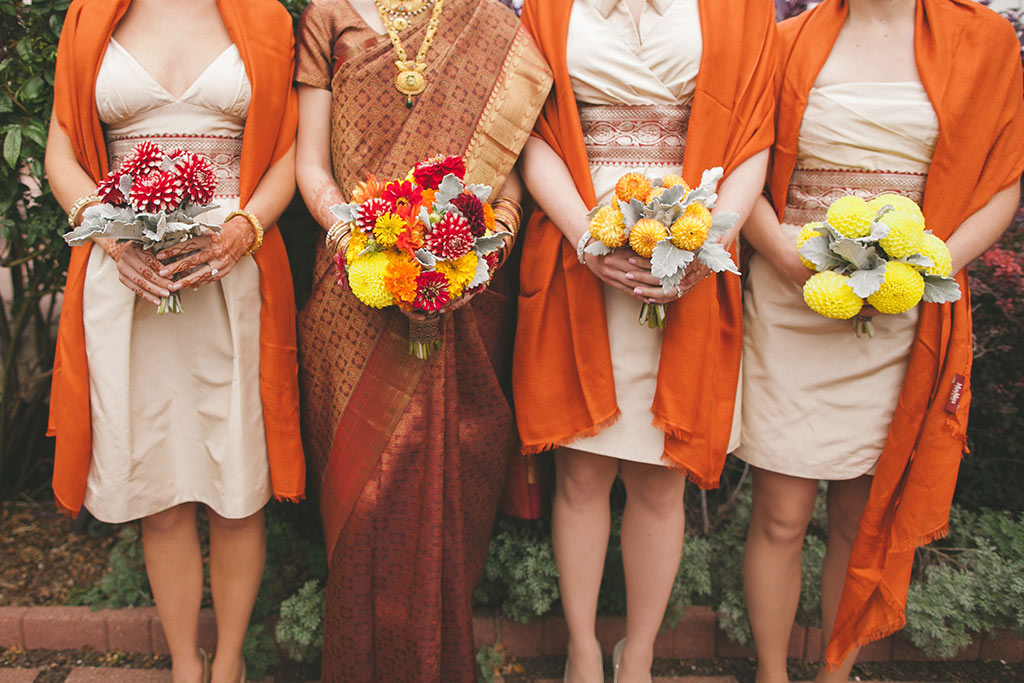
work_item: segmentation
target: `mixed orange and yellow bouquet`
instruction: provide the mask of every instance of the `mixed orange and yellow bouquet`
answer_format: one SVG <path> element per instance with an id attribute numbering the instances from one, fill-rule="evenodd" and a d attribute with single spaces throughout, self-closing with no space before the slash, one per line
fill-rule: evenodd
<path id="1" fill-rule="evenodd" d="M 951 276 L 952 258 L 943 240 L 926 230 L 924 216 L 918 204 L 899 194 L 884 194 L 868 201 L 851 194 L 835 200 L 829 207 L 824 221 L 805 224 L 797 237 L 797 247 L 804 265 L 816 272 L 804 284 L 803 297 L 806 304 L 822 316 L 835 319 L 853 319 L 853 326 L 859 337 L 863 332 L 873 337 L 874 329 L 870 317 L 859 315 L 865 303 L 885 314 L 898 314 L 910 310 L 921 302 L 944 303 L 958 300 L 961 294 L 958 284 Z"/>
<path id="2" fill-rule="evenodd" d="M 466 168 L 461 156 L 432 157 L 416 165 L 405 178 L 380 181 L 371 177 L 353 192 L 354 203 L 331 206 L 332 214 L 351 230 L 347 246 L 335 255 L 340 285 L 347 286 L 362 303 L 375 308 L 396 306 L 406 311 L 427 314 L 428 320 L 420 325 L 411 320 L 410 353 L 425 360 L 440 345 L 435 314 L 445 306 L 487 285 L 499 263 L 498 253 L 512 233 L 497 229 L 493 209 L 488 202 L 491 187 L 464 183 Z"/>
<path id="3" fill-rule="evenodd" d="M 738 269 L 720 240 L 739 217 L 733 212 L 710 213 L 717 201 L 716 187 L 723 174 L 721 166 L 704 171 L 699 187 L 691 189 L 680 176 L 672 174 L 652 179 L 640 173 L 629 173 L 621 177 L 616 185 L 614 198 L 608 205 L 598 206 L 588 214 L 590 221 L 588 236 L 593 239 L 582 251 L 589 254 L 602 255 L 627 246 L 640 256 L 651 259 L 651 273 L 659 279 L 664 293 L 676 290 L 690 264 L 696 259 L 714 272 L 728 271 L 739 275 Z M 653 328 L 662 328 L 665 324 L 665 309 L 663 304 L 645 304 L 641 306 L 639 322 Z"/>

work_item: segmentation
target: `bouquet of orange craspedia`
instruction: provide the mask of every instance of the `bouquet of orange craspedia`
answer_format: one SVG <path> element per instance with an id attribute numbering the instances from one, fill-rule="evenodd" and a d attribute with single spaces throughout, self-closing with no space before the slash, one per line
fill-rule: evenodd
<path id="1" fill-rule="evenodd" d="M 692 190 L 680 176 L 673 174 L 651 179 L 640 173 L 629 173 L 621 177 L 615 186 L 615 196 L 610 204 L 598 206 L 589 213 L 590 223 L 586 238 L 590 241 L 581 253 L 602 255 L 627 246 L 638 255 L 651 260 L 651 273 L 660 280 L 663 291 L 667 293 L 676 289 L 690 263 L 697 260 L 715 272 L 739 272 L 720 240 L 739 217 L 731 212 L 710 213 L 717 200 L 716 187 L 723 174 L 722 168 L 717 167 L 703 172 L 701 184 Z M 653 328 L 660 328 L 665 326 L 665 307 L 661 304 L 642 304 L 638 321 Z"/>
<path id="2" fill-rule="evenodd" d="M 348 287 L 363 304 L 375 308 L 398 307 L 407 311 L 427 314 L 426 322 L 410 321 L 410 353 L 425 360 L 440 344 L 437 313 L 450 303 L 487 285 L 497 264 L 496 253 L 512 234 L 497 230 L 493 211 L 487 200 L 491 193 L 490 186 L 468 184 L 463 180 L 467 169 L 459 156 L 437 156 L 418 163 L 404 178 L 379 180 L 371 176 L 353 190 L 354 203 L 331 206 L 331 213 L 350 228 L 348 245 L 335 256 L 339 283 Z"/>
<path id="3" fill-rule="evenodd" d="M 942 303 L 959 300 L 961 294 L 957 283 L 951 276 L 952 259 L 944 242 L 926 230 L 924 216 L 917 204 L 902 195 L 884 194 L 868 201 L 850 194 L 834 201 L 827 210 L 825 221 L 805 224 L 798 235 L 797 246 L 802 262 L 816 272 L 803 286 L 804 301 L 814 311 L 826 317 L 838 319 L 852 319 L 855 331 L 873 336 L 874 330 L 870 317 L 858 316 L 865 302 L 883 314 L 898 314 L 910 310 L 921 302 Z"/>

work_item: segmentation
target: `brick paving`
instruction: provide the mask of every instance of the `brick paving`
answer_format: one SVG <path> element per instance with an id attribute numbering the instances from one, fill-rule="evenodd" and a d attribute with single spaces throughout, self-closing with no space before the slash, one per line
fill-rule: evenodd
<path id="1" fill-rule="evenodd" d="M 36 668 L 28 669 L 22 669 L 0 668 L 0 683 L 30 683 L 34 681 L 40 669 Z"/>

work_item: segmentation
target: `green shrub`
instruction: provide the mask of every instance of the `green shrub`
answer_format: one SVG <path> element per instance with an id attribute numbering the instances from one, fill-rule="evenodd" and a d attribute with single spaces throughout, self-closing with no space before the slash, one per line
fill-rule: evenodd
<path id="1" fill-rule="evenodd" d="M 510 618 L 524 623 L 534 617 L 549 612 L 558 597 L 558 576 L 550 540 L 550 528 L 547 523 L 516 520 L 503 517 L 498 522 L 491 543 L 482 578 L 474 597 L 474 603 L 481 606 L 499 607 L 504 614 Z"/>
<path id="2" fill-rule="evenodd" d="M 125 525 L 119 533 L 119 539 L 110 552 L 109 570 L 95 585 L 83 590 L 72 591 L 69 597 L 69 604 L 90 606 L 96 609 L 153 605 L 153 600 L 146 573 L 140 533 L 136 525 Z"/>
<path id="3" fill-rule="evenodd" d="M 319 656 L 323 643 L 324 592 L 320 589 L 317 581 L 311 580 L 280 605 L 280 620 L 276 626 L 275 635 L 278 644 L 294 661 L 305 662 L 313 661 Z"/>
<path id="4" fill-rule="evenodd" d="M 253 624 L 248 628 L 242 647 L 242 652 L 246 667 L 247 680 L 261 680 L 266 677 L 269 672 L 274 670 L 280 665 L 280 657 L 275 646 L 274 640 L 265 624 Z"/>

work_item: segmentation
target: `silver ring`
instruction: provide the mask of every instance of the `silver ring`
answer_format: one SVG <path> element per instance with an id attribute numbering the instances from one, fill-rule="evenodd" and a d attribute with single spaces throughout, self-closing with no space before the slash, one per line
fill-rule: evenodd
<path id="1" fill-rule="evenodd" d="M 218 272 L 219 272 L 217 268 L 210 266 L 210 271 L 212 276 L 217 276 Z"/>
<path id="2" fill-rule="evenodd" d="M 677 283 L 675 286 L 676 294 L 676 298 L 678 299 L 682 297 L 682 292 L 680 287 Z"/>

